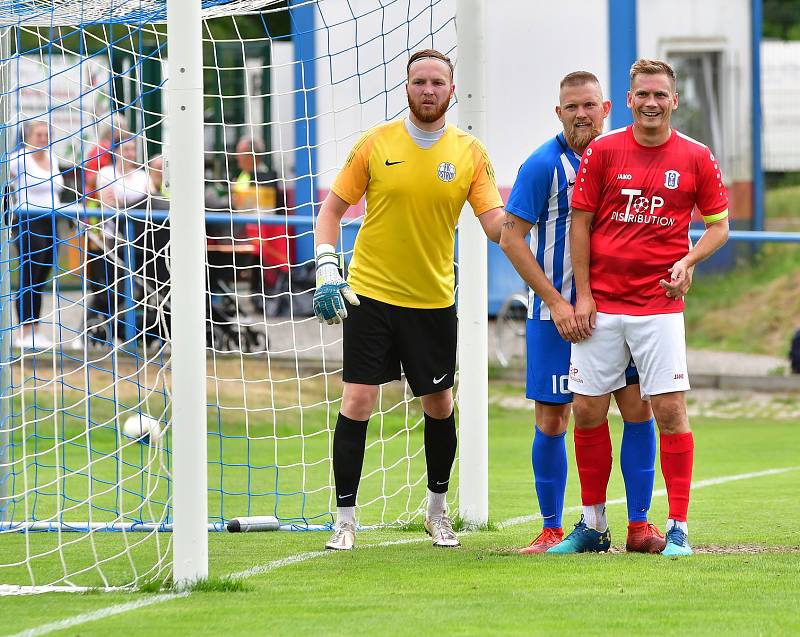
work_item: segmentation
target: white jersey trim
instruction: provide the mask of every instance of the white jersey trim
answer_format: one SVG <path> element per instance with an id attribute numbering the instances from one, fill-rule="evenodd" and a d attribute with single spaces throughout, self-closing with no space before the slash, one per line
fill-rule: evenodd
<path id="1" fill-rule="evenodd" d="M 709 150 L 707 145 L 692 138 L 674 129 L 672 129 L 678 136 L 703 148 Z"/>
<path id="2" fill-rule="evenodd" d="M 596 137 L 595 140 L 604 138 L 605 137 L 624 132 L 627 130 L 627 126 L 625 127 L 619 128 L 611 130 Z"/>

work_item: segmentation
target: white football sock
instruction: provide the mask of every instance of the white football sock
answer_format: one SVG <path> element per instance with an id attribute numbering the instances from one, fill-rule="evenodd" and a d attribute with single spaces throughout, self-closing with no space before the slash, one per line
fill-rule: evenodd
<path id="1" fill-rule="evenodd" d="M 675 525 L 684 532 L 684 533 L 688 535 L 688 523 L 685 521 L 679 521 L 671 519 L 667 519 L 666 530 L 668 533 Z"/>
<path id="2" fill-rule="evenodd" d="M 429 490 L 427 492 L 428 499 L 427 512 L 428 517 L 430 518 L 443 515 L 446 510 L 446 497 L 447 493 L 435 493 Z"/>
<path id="3" fill-rule="evenodd" d="M 355 507 L 337 507 L 337 523 L 342 522 L 346 522 L 355 523 Z"/>
<path id="4" fill-rule="evenodd" d="M 605 503 L 582 507 L 584 519 L 584 521 L 588 527 L 601 532 L 606 531 L 608 527 L 605 510 Z"/>

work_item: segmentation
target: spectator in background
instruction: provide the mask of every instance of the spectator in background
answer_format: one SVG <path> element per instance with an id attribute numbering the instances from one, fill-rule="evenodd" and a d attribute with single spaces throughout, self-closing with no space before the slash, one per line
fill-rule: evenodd
<path id="1" fill-rule="evenodd" d="M 148 168 L 151 190 L 150 188 L 151 194 L 159 196 L 166 196 L 166 191 L 163 180 L 163 172 L 164 168 L 163 163 L 163 156 L 159 154 L 151 158 L 148 162 Z"/>
<path id="2" fill-rule="evenodd" d="M 238 140 L 235 149 L 236 160 L 240 171 L 231 188 L 232 209 L 240 211 L 246 210 L 285 214 L 285 197 L 276 172 L 269 167 L 264 160 L 265 151 L 263 143 L 258 139 L 246 136 Z"/>
<path id="3" fill-rule="evenodd" d="M 60 199 L 64 184 L 50 142 L 50 129 L 48 123 L 43 121 L 32 121 L 25 124 L 23 131 L 23 149 L 10 161 L 11 193 L 15 200 L 15 220 L 13 225 L 19 251 L 19 289 L 17 299 L 18 315 L 22 328 L 22 338 L 20 344 L 22 348 L 44 347 L 51 344 L 51 340 L 45 332 L 36 329 L 41 314 L 42 296 L 57 254 L 57 220 L 52 211 L 60 206 Z"/>
<path id="4" fill-rule="evenodd" d="M 100 168 L 97 177 L 97 193 L 102 204 L 120 210 L 132 208 L 147 198 L 151 191 L 150 177 L 144 167 L 137 160 L 137 145 L 136 138 L 131 135 L 122 140 L 113 156 L 114 160 L 111 164 Z"/>
<path id="5" fill-rule="evenodd" d="M 149 197 L 141 202 L 137 207 L 144 208 L 148 208 L 152 210 L 169 210 L 169 196 L 164 181 L 164 162 L 162 154 L 159 154 L 152 157 L 147 163 L 146 171 L 149 179 Z"/>
<path id="6" fill-rule="evenodd" d="M 122 115 L 118 113 L 110 116 L 110 124 L 103 132 L 94 148 L 90 150 L 83 165 L 84 176 L 83 183 L 83 193 L 87 200 L 87 204 L 93 204 L 99 200 L 99 195 L 96 191 L 99 171 L 103 168 L 113 164 L 114 155 L 113 150 L 119 146 L 122 140 L 130 135 Z"/>
<path id="7" fill-rule="evenodd" d="M 235 149 L 235 154 L 240 173 L 231 186 L 232 210 L 262 214 L 286 214 L 285 195 L 276 172 L 264 162 L 265 151 L 263 141 L 246 135 L 238 140 Z M 257 262 L 253 274 L 252 285 L 264 294 L 275 294 L 287 291 L 283 279 L 288 270 L 291 259 L 291 248 L 286 227 L 283 223 L 279 225 L 249 223 L 242 226 L 233 227 L 235 235 L 254 239 L 258 244 Z M 242 234 L 238 233 L 238 228 L 242 228 Z"/>

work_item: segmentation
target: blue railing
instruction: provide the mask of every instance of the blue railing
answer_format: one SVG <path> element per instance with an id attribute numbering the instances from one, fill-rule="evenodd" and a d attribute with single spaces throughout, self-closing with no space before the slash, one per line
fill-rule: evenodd
<path id="1" fill-rule="evenodd" d="M 490 243 L 488 253 L 488 314 L 495 315 L 505 299 L 512 294 L 525 290 L 525 284 L 497 245 Z M 204 223 L 256 224 L 278 226 L 293 226 L 298 230 L 296 236 L 304 234 L 314 226 L 315 218 L 308 215 L 271 215 L 236 212 L 206 211 L 202 219 Z M 111 209 L 88 208 L 74 205 L 60 208 L 52 212 L 57 216 L 75 221 L 91 217 L 106 220 L 117 218 L 145 221 L 162 222 L 169 217 L 168 211 L 160 210 L 133 209 L 122 212 Z M 729 241 L 757 244 L 778 242 L 783 243 L 800 243 L 800 232 L 782 232 L 730 230 Z M 133 296 L 132 268 L 127 268 L 129 273 L 123 284 L 125 299 L 129 305 L 123 310 L 122 322 L 124 326 L 126 341 L 131 342 L 136 337 L 136 320 Z M 352 253 L 355 237 L 362 222 L 361 218 L 346 219 L 342 229 L 342 248 L 345 254 Z M 135 259 L 131 224 L 123 224 L 128 232 L 124 257 L 125 263 L 133 263 Z M 297 250 L 295 262 L 299 264 L 310 262 L 313 258 L 313 253 L 307 250 Z M 689 233 L 694 242 L 703 235 L 703 229 L 693 229 Z M 42 211 L 14 211 L 19 215 L 42 215 Z M 8 226 L 0 226 L 2 230 L 10 230 Z"/>
<path id="2" fill-rule="evenodd" d="M 161 223 L 169 218 L 168 210 L 132 209 L 121 211 L 109 208 L 90 208 L 78 205 L 66 205 L 52 211 L 43 211 L 39 209 L 15 209 L 14 214 L 18 217 L 41 217 L 51 215 L 82 224 L 88 219 L 98 219 L 105 221 L 116 219 L 123 221 L 119 226 L 125 230 L 125 242 L 121 259 L 127 264 L 135 264 L 134 229 L 133 224 L 124 223 L 125 220 L 146 221 Z M 256 214 L 234 211 L 230 212 L 206 211 L 202 217 L 198 216 L 198 222 L 239 225 L 252 224 L 279 226 L 293 226 L 297 231 L 291 238 L 309 234 L 315 222 L 314 217 L 306 215 L 276 215 Z M 121 281 L 124 306 L 121 310 L 121 321 L 125 343 L 134 343 L 137 335 L 136 326 L 136 314 L 133 291 L 135 267 L 125 267 L 126 274 Z M 352 252 L 355 236 L 361 224 L 361 218 L 346 219 L 342 229 L 343 248 L 346 255 Z M 313 258 L 313 249 L 296 254 L 295 262 L 299 264 L 311 262 Z M 13 228 L 3 222 L 0 230 L 8 232 Z M 88 225 L 84 228 L 79 226 L 77 234 L 89 229 Z"/>

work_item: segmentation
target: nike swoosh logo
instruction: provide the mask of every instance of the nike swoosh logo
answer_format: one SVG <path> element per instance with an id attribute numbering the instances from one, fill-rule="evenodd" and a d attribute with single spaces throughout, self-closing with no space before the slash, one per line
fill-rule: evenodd
<path id="1" fill-rule="evenodd" d="M 344 495 L 338 496 L 338 499 L 344 499 L 352 496 L 354 494 L 346 494 L 348 495 Z"/>
<path id="2" fill-rule="evenodd" d="M 388 166 L 396 165 L 397 164 L 404 163 L 405 160 L 390 162 L 387 158 L 385 161 L 385 165 Z"/>
<path id="3" fill-rule="evenodd" d="M 434 377 L 433 382 L 433 384 L 438 384 L 444 380 L 446 378 L 447 374 L 446 374 L 439 378 L 438 379 Z"/>
<path id="4" fill-rule="evenodd" d="M 573 187 L 575 185 L 575 181 L 568 181 L 568 187 Z"/>
<path id="5" fill-rule="evenodd" d="M 436 482 L 437 485 L 441 485 L 448 484 L 449 482 L 449 480 L 447 480 L 443 482 L 437 481 Z"/>

